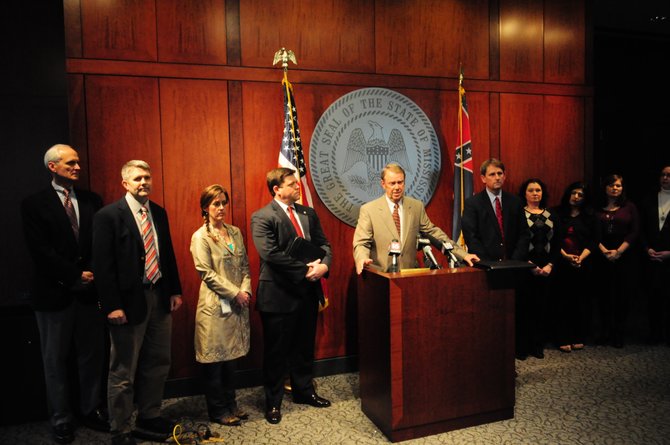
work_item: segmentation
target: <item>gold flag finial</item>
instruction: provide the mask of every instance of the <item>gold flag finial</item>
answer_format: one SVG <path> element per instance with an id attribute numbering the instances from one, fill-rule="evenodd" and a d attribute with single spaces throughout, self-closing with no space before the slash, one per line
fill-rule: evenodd
<path id="1" fill-rule="evenodd" d="M 283 70 L 287 72 L 288 66 L 289 61 L 297 65 L 297 61 L 296 60 L 295 55 L 292 50 L 287 50 L 283 47 L 274 54 L 273 66 L 274 65 L 281 61 Z"/>

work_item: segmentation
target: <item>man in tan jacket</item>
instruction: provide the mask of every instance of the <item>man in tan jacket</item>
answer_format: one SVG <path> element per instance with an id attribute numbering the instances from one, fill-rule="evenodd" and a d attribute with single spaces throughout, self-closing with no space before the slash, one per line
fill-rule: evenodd
<path id="1" fill-rule="evenodd" d="M 393 163 L 386 165 L 381 173 L 381 186 L 384 191 L 384 195 L 362 206 L 353 239 L 353 250 L 356 270 L 359 275 L 365 267 L 371 264 L 378 266 L 383 270 L 387 270 L 389 261 L 389 247 L 392 241 L 400 242 L 400 252 L 398 260 L 400 269 L 417 267 L 416 255 L 418 234 L 427 235 L 453 245 L 453 252 L 458 259 L 464 261 L 470 266 L 480 259 L 475 255 L 469 254 L 449 238 L 446 233 L 432 223 L 428 217 L 422 202 L 413 198 L 404 196 L 405 180 L 405 172 L 400 165 Z"/>

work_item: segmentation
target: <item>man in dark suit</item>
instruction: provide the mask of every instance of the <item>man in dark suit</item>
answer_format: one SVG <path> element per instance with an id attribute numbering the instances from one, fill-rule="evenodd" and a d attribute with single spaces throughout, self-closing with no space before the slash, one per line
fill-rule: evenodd
<path id="1" fill-rule="evenodd" d="M 670 288 L 667 283 L 670 271 L 670 164 L 662 169 L 659 180 L 660 186 L 660 191 L 642 205 L 643 239 L 643 245 L 648 261 L 648 270 L 650 333 L 649 341 L 653 343 L 664 342 L 670 346 Z"/>
<path id="2" fill-rule="evenodd" d="M 525 260 L 527 256 L 530 236 L 524 212 L 524 205 L 518 197 L 502 190 L 505 179 L 505 168 L 503 163 L 495 158 L 491 158 L 484 162 L 480 169 L 481 179 L 485 186 L 485 190 L 467 199 L 464 204 L 462 219 L 462 227 L 464 238 L 468 248 L 468 252 L 475 254 L 482 260 L 499 261 L 504 259 Z"/>
<path id="3" fill-rule="evenodd" d="M 174 423 L 160 416 L 164 385 L 169 370 L 171 357 L 171 313 L 182 305 L 180 281 L 170 235 L 167 215 L 164 209 L 149 200 L 152 184 L 151 169 L 145 161 L 132 160 L 124 165 L 121 172 L 123 187 L 128 191 L 122 199 L 101 209 L 94 219 L 93 240 L 93 268 L 98 283 L 101 306 L 109 324 L 111 348 L 108 388 L 109 411 L 113 444 L 135 444 L 131 431 L 131 418 L 136 402 L 138 409 L 136 428 L 132 434 L 147 440 L 162 441 L 171 435 Z"/>
<path id="4" fill-rule="evenodd" d="M 251 224 L 253 240 L 261 261 L 256 307 L 260 312 L 263 328 L 264 345 L 263 378 L 265 390 L 266 420 L 273 424 L 280 423 L 284 380 L 286 373 L 290 376 L 294 404 L 299 403 L 323 408 L 330 406 L 330 402 L 316 394 L 312 381 L 316 327 L 319 299 L 323 296 L 320 281 L 328 272 L 332 260 L 330 245 L 324 234 L 318 217 L 312 208 L 296 204 L 300 197 L 300 186 L 293 169 L 277 168 L 267 173 L 267 186 L 274 199 L 252 215 Z M 304 264 L 285 253 L 290 243 L 299 235 L 325 250 L 325 258 Z"/>
<path id="5" fill-rule="evenodd" d="M 40 337 L 47 392 L 54 438 L 59 443 L 71 443 L 74 439 L 74 428 L 68 383 L 68 356 L 71 350 L 75 353 L 80 385 L 80 407 L 82 423 L 97 430 L 108 431 L 108 425 L 102 395 L 105 353 L 104 321 L 97 304 L 93 272 L 90 264 L 93 216 L 102 206 L 102 199 L 96 194 L 73 187 L 81 175 L 78 153 L 68 145 L 57 144 L 46 151 L 43 162 L 52 175 L 51 185 L 42 191 L 25 199 L 21 208 L 24 233 L 35 267 L 33 301 Z"/>

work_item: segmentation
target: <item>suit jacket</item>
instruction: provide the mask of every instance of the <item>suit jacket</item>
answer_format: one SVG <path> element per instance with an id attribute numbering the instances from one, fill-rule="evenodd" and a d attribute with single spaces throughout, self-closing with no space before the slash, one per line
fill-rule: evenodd
<path id="1" fill-rule="evenodd" d="M 91 249 L 93 216 L 102 206 L 102 199 L 97 194 L 83 190 L 75 189 L 79 212 L 79 240 L 76 239 L 64 207 L 55 189 L 50 187 L 27 198 L 22 202 L 21 209 L 23 229 L 28 249 L 33 259 L 35 271 L 33 286 L 33 304 L 35 309 L 45 311 L 63 309 L 71 303 L 75 295 L 83 301 L 95 302 L 95 286 L 89 286 L 83 291 L 73 292 L 71 287 L 80 282 L 82 271 L 91 270 Z"/>
<path id="2" fill-rule="evenodd" d="M 388 249 L 392 240 L 399 240 L 401 244 L 401 252 L 399 263 L 401 269 L 417 267 L 416 255 L 417 251 L 417 238 L 420 232 L 434 237 L 442 241 L 451 242 L 454 246 L 454 254 L 461 259 L 465 256 L 466 252 L 455 243 L 438 227 L 431 222 L 426 213 L 422 202 L 413 198 L 404 196 L 402 207 L 402 234 L 398 234 L 385 195 L 361 206 L 353 241 L 354 259 L 356 263 L 364 259 L 372 259 L 374 264 L 379 266 L 385 271 L 388 266 Z"/>
<path id="3" fill-rule="evenodd" d="M 269 204 L 253 213 L 251 219 L 252 237 L 260 258 L 259 284 L 256 299 L 256 309 L 263 312 L 287 313 L 297 309 L 302 298 L 320 298 L 322 294 L 321 283 L 311 282 L 305 279 L 308 268 L 305 264 L 289 256 L 286 252 L 290 242 L 298 235 L 287 214 L 276 201 L 272 200 Z M 318 217 L 314 209 L 295 203 L 296 212 L 301 224 L 306 239 L 319 246 L 327 252 L 322 262 L 330 268 L 332 257 L 330 245 L 323 231 Z"/>
<path id="4" fill-rule="evenodd" d="M 103 208 L 95 215 L 93 227 L 93 269 L 98 287 L 101 306 L 105 315 L 117 309 L 123 309 L 130 325 L 143 322 L 147 314 L 143 283 L 145 259 L 145 252 L 141 236 L 134 217 L 125 198 Z M 161 278 L 158 282 L 158 291 L 161 297 L 165 311 L 170 313 L 170 295 L 181 295 L 181 286 L 171 239 L 167 215 L 164 209 L 149 200 L 150 210 L 153 220 L 153 227 L 158 237 L 159 259 Z"/>
<path id="5" fill-rule="evenodd" d="M 646 199 L 641 208 L 641 214 L 643 233 L 642 241 L 645 252 L 650 248 L 659 251 L 670 250 L 670 223 L 667 217 L 661 229 L 659 229 L 658 195 L 654 193 L 653 198 Z"/>
<path id="6" fill-rule="evenodd" d="M 504 259 L 521 260 L 526 260 L 528 253 L 530 234 L 528 229 L 522 202 L 517 196 L 503 191 L 502 199 L 504 242 L 499 227 L 497 219 L 486 190 L 466 199 L 464 207 L 461 223 L 463 234 L 469 252 L 478 255 L 481 260 L 500 260 Z"/>

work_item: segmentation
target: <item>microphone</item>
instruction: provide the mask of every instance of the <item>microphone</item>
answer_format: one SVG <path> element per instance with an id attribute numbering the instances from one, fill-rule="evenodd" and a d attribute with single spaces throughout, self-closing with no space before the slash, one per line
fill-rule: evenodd
<path id="1" fill-rule="evenodd" d="M 453 252 L 453 250 L 454 246 L 449 242 L 443 242 L 443 249 L 442 251 L 449 259 L 450 266 L 453 268 L 459 267 L 459 261 Z"/>
<path id="2" fill-rule="evenodd" d="M 460 263 L 458 259 L 452 251 L 455 247 L 449 242 L 445 242 L 441 241 L 433 236 L 425 233 L 421 233 L 421 235 L 430 241 L 430 244 L 437 248 L 443 254 L 447 257 L 449 261 L 450 267 L 454 268 L 458 267 Z"/>
<path id="3" fill-rule="evenodd" d="M 420 249 L 423 251 L 424 257 L 424 263 L 431 269 L 441 269 L 441 267 L 434 255 L 431 248 L 431 244 L 430 239 L 418 237 L 417 240 L 417 250 Z"/>
<path id="4" fill-rule="evenodd" d="M 397 239 L 393 239 L 389 246 L 388 255 L 392 257 L 391 262 L 387 268 L 387 272 L 399 272 L 400 268 L 398 262 L 398 258 L 401 253 L 401 247 L 400 243 Z"/>

